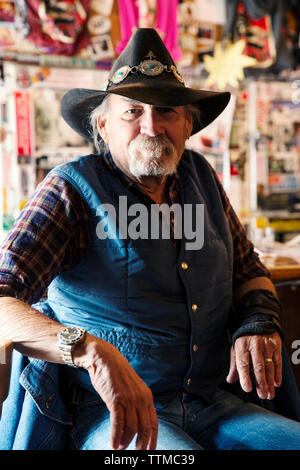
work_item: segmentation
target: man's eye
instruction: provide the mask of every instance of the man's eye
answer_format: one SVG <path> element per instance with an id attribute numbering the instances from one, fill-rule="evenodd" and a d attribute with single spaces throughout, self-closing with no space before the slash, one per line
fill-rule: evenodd
<path id="1" fill-rule="evenodd" d="M 140 111 L 140 110 L 136 108 L 133 108 L 128 110 L 124 113 L 127 114 L 134 115 L 139 113 Z"/>
<path id="2" fill-rule="evenodd" d="M 159 112 L 163 114 L 166 114 L 175 112 L 174 108 L 173 108 L 161 107 L 163 108 L 159 108 Z"/>
<path id="3" fill-rule="evenodd" d="M 132 108 L 125 110 L 122 117 L 126 120 L 130 120 L 134 119 L 140 115 L 141 110 L 138 108 Z"/>

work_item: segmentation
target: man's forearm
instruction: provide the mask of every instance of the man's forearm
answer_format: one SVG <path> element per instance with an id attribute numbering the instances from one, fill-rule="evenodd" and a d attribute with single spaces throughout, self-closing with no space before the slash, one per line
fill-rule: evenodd
<path id="1" fill-rule="evenodd" d="M 124 356 L 111 344 L 99 338 L 86 334 L 84 341 L 75 347 L 73 357 L 74 362 L 77 366 L 85 368 L 89 373 L 92 384 L 105 403 L 110 413 L 112 431 L 111 436 L 112 449 L 125 449 L 134 437 L 137 433 L 136 448 L 144 450 L 149 449 L 155 449 L 157 436 L 158 424 L 151 390 L 136 373 Z M 0 339 L 5 343 L 11 340 L 15 349 L 28 356 L 45 360 L 50 362 L 63 363 L 59 353 L 57 335 L 65 327 L 49 318 L 20 300 L 9 297 L 0 297 Z"/>
<path id="2" fill-rule="evenodd" d="M 277 298 L 277 295 L 275 287 L 271 280 L 267 277 L 260 276 L 262 277 L 257 277 L 245 282 L 242 284 L 235 290 L 234 295 L 234 300 L 236 304 L 237 305 L 238 305 L 241 299 L 248 291 L 256 289 L 263 289 L 270 290 Z"/>
<path id="3" fill-rule="evenodd" d="M 1 342 L 12 342 L 14 348 L 23 354 L 28 356 L 37 358 L 52 362 L 62 363 L 58 346 L 57 334 L 63 330 L 64 326 L 41 313 L 24 302 L 18 299 L 10 297 L 0 297 L 0 338 Z"/>
<path id="4" fill-rule="evenodd" d="M 233 345 L 238 337 L 250 334 L 272 334 L 277 331 L 283 337 L 281 322 L 281 306 L 277 296 L 275 287 L 271 280 L 267 277 L 257 277 L 242 284 L 234 293 L 234 314 L 230 328 Z"/>

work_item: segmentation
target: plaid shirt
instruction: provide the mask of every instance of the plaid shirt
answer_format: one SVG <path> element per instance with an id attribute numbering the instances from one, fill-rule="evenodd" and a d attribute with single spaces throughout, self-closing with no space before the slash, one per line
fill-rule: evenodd
<path id="1" fill-rule="evenodd" d="M 22 211 L 13 228 L 8 234 L 0 249 L 0 296 L 10 296 L 18 298 L 29 304 L 36 302 L 42 297 L 53 278 L 61 272 L 69 270 L 79 263 L 86 251 L 90 238 L 88 212 L 84 201 L 76 191 L 72 185 L 59 176 L 54 174 L 46 176 Z M 218 188 L 222 199 L 232 236 L 234 252 L 233 269 L 233 288 L 237 287 L 242 283 L 258 276 L 270 276 L 268 271 L 260 261 L 252 243 L 248 240 L 245 231 L 233 209 L 216 174 L 215 176 Z M 110 155 L 102 156 L 111 170 L 120 178 L 148 204 L 154 202 L 138 186 L 135 182 L 125 175 L 114 163 Z M 169 199 L 170 204 L 180 201 L 180 195 L 178 177 L 175 175 L 167 179 Z"/>

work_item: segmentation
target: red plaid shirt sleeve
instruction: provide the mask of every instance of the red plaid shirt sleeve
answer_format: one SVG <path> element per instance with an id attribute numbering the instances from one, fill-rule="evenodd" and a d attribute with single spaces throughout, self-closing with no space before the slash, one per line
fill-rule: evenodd
<path id="1" fill-rule="evenodd" d="M 87 209 L 83 200 L 72 186 L 59 176 L 47 175 L 37 188 L 33 195 L 20 214 L 14 226 L 5 239 L 0 249 L 0 296 L 13 296 L 31 304 L 39 300 L 54 277 L 60 272 L 70 269 L 79 262 L 86 250 L 89 236 Z"/>
<path id="2" fill-rule="evenodd" d="M 270 277 L 270 274 L 268 270 L 260 260 L 259 255 L 255 252 L 255 248 L 252 242 L 248 239 L 246 231 L 235 212 L 223 187 L 217 175 L 215 173 L 215 177 L 229 225 L 232 236 L 233 246 L 233 287 L 235 288 L 244 282 L 260 276 Z"/>

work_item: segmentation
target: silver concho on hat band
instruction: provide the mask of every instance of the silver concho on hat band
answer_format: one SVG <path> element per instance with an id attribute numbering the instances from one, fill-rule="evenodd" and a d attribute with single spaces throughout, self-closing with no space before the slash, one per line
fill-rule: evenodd
<path id="1" fill-rule="evenodd" d="M 144 60 L 139 64 L 138 69 L 144 74 L 150 76 L 155 76 L 159 75 L 165 70 L 165 66 L 160 62 L 156 60 Z"/>
<path id="2" fill-rule="evenodd" d="M 115 84 L 119 83 L 124 80 L 131 71 L 131 67 L 127 65 L 125 65 L 116 71 L 113 75 L 110 80 L 113 84 Z"/>
<path id="3" fill-rule="evenodd" d="M 173 73 L 173 74 L 180 83 L 184 84 L 184 80 L 178 71 L 175 65 L 168 66 L 162 64 L 159 60 L 153 59 L 150 55 L 150 58 L 143 61 L 137 66 L 132 67 L 128 65 L 123 66 L 115 72 L 106 85 L 103 89 L 106 90 L 113 84 L 117 84 L 123 81 L 127 77 L 129 73 L 133 73 L 140 72 L 145 75 L 154 77 L 160 75 L 165 71 Z"/>

